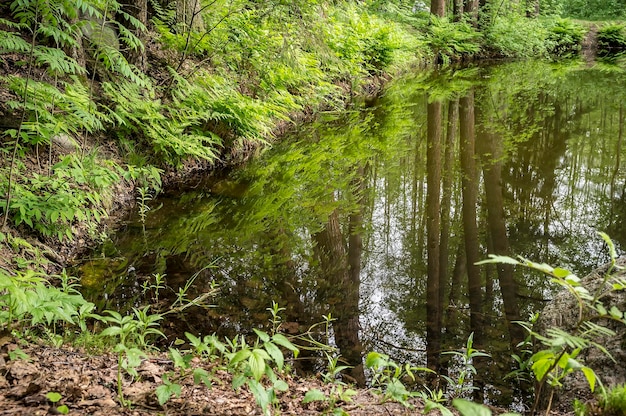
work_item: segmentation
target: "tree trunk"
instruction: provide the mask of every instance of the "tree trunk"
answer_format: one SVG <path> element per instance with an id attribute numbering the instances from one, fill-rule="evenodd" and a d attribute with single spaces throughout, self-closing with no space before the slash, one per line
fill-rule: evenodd
<path id="1" fill-rule="evenodd" d="M 177 0 L 176 5 L 176 20 L 178 24 L 184 24 L 184 32 L 188 32 L 195 31 L 199 32 L 204 30 L 204 23 L 201 16 L 201 4 L 200 0 Z"/>
<path id="2" fill-rule="evenodd" d="M 446 5 L 445 0 L 431 0 L 431 5 L 430 10 L 431 14 L 435 15 L 439 17 L 444 17 L 445 15 L 445 11 Z"/>
<path id="3" fill-rule="evenodd" d="M 452 9 L 453 15 L 453 21 L 457 22 L 460 21 L 463 14 L 464 8 L 463 0 L 453 0 L 453 11 Z"/>
<path id="4" fill-rule="evenodd" d="M 128 4 L 123 6 L 125 11 L 137 19 L 147 28 L 148 22 L 148 0 L 138 0 L 133 4 Z M 128 58 L 129 62 L 136 66 L 143 71 L 146 69 L 146 49 L 144 48 L 131 51 Z M 146 31 L 138 29 L 134 31 L 136 36 L 139 38 L 144 46 L 146 45 Z"/>

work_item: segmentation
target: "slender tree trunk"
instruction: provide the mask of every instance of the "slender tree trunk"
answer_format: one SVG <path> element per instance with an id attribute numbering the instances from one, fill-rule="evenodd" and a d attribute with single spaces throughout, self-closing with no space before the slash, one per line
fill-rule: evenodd
<path id="1" fill-rule="evenodd" d="M 185 31 L 195 31 L 200 32 L 204 30 L 204 23 L 201 16 L 201 4 L 200 0 L 176 0 L 176 17 L 177 23 L 184 25 Z"/>
<path id="2" fill-rule="evenodd" d="M 439 298 L 440 282 L 439 266 L 440 210 L 441 161 L 442 111 L 442 104 L 438 101 L 427 104 L 428 115 L 427 160 L 427 191 L 426 200 L 427 222 L 427 277 L 426 290 L 427 326 L 427 366 L 437 373 L 439 369 L 439 359 L 441 347 L 441 314 Z"/>
<path id="3" fill-rule="evenodd" d="M 478 24 L 478 18 L 479 0 L 465 0 L 464 7 L 464 11 L 470 18 L 472 22 L 475 26 Z"/>
<path id="4" fill-rule="evenodd" d="M 501 158 L 502 154 L 502 142 L 492 134 L 484 133 L 481 137 L 482 148 L 481 150 L 487 207 L 487 220 L 493 248 L 493 253 L 500 255 L 510 255 L 510 249 L 506 226 L 504 210 L 503 191 L 501 184 L 502 170 Z M 514 278 L 512 266 L 503 264 L 496 265 L 499 283 L 502 295 L 503 305 L 512 344 L 514 347 L 524 339 L 524 332 L 522 327 L 513 322 L 520 320 L 517 293 L 517 285 Z"/>
<path id="5" fill-rule="evenodd" d="M 455 176 L 453 171 L 454 155 L 454 146 L 457 139 L 459 110 L 458 105 L 458 99 L 449 102 L 448 109 L 448 118 L 444 156 L 444 161 L 442 183 L 441 224 L 440 246 L 439 267 L 439 279 L 440 285 L 439 300 L 442 310 L 444 307 L 445 291 L 448 285 L 449 261 L 449 248 L 451 217 L 452 185 Z"/>
<path id="6" fill-rule="evenodd" d="M 430 10 L 431 14 L 433 14 L 439 17 L 443 17 L 445 16 L 445 12 L 446 6 L 445 0 L 431 0 L 431 5 Z"/>
<path id="7" fill-rule="evenodd" d="M 316 243 L 321 268 L 324 277 L 334 290 L 341 295 L 336 298 L 337 302 L 331 306 L 331 313 L 336 319 L 333 323 L 333 330 L 336 343 L 345 362 L 351 366 L 347 373 L 357 385 L 362 386 L 366 383 L 362 361 L 362 347 L 359 337 L 359 314 L 358 310 L 359 292 L 358 282 L 353 282 L 348 262 L 348 254 L 340 226 L 338 210 L 334 210 L 330 215 L 324 229 L 313 236 Z"/>
<path id="8" fill-rule="evenodd" d="M 148 26 L 148 0 L 137 0 L 132 4 L 128 4 L 124 6 L 125 11 L 136 18 L 146 27 Z M 129 62 L 135 65 L 141 70 L 145 70 L 146 66 L 146 49 L 144 48 L 133 51 L 129 54 Z M 143 30 L 136 30 L 135 34 L 141 41 L 144 46 L 146 43 L 146 32 Z"/>
<path id="9" fill-rule="evenodd" d="M 467 266 L 469 303 L 470 309 L 470 328 L 474 335 L 474 343 L 477 349 L 481 347 L 483 338 L 482 295 L 482 281 L 479 268 L 476 264 L 479 260 L 479 237 L 477 223 L 478 181 L 475 153 L 475 125 L 474 102 L 474 93 L 471 89 L 466 96 L 460 99 L 460 151 L 462 182 L 462 210 L 464 237 Z M 483 377 L 485 362 L 479 359 L 475 359 L 474 364 L 478 372 L 474 380 L 476 389 L 474 392 L 476 400 L 481 400 L 483 392 Z"/>
<path id="10" fill-rule="evenodd" d="M 453 21 L 457 22 L 460 21 L 464 11 L 464 5 L 463 0 L 453 0 Z"/>
<path id="11" fill-rule="evenodd" d="M 460 150 L 462 181 L 462 210 L 464 237 L 467 266 L 470 313 L 470 326 L 475 335 L 475 339 L 482 339 L 482 318 L 481 314 L 482 302 L 482 283 L 479 269 L 475 263 L 479 261 L 479 243 L 477 222 L 478 182 L 475 155 L 474 100 L 474 94 L 471 90 L 467 96 L 460 99 Z"/>

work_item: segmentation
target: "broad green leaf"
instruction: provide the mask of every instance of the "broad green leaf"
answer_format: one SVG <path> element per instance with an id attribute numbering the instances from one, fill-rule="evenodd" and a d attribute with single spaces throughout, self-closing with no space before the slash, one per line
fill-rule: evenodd
<path id="1" fill-rule="evenodd" d="M 122 332 L 121 328 L 118 326 L 113 326 L 105 329 L 99 334 L 102 336 L 116 336 L 121 334 Z"/>
<path id="2" fill-rule="evenodd" d="M 170 391 L 169 385 L 163 385 L 157 386 L 155 393 L 157 397 L 159 404 L 162 406 L 171 398 L 172 394 L 171 389 Z"/>
<path id="3" fill-rule="evenodd" d="M 533 371 L 537 380 L 540 381 L 544 379 L 548 371 L 550 370 L 554 357 L 551 359 L 542 359 L 534 362 L 531 368 Z"/>
<path id="4" fill-rule="evenodd" d="M 454 416 L 454 414 L 448 409 L 440 403 L 430 400 L 426 400 L 423 414 L 428 414 L 433 410 L 439 410 L 441 414 L 441 416 Z"/>
<path id="5" fill-rule="evenodd" d="M 317 389 L 313 389 L 308 391 L 302 401 L 303 404 L 309 403 L 315 401 L 326 401 L 327 399 L 324 393 L 321 391 Z"/>
<path id="6" fill-rule="evenodd" d="M 300 350 L 283 335 L 281 334 L 274 334 L 272 337 L 272 341 L 276 344 L 280 345 L 289 350 L 293 352 L 295 357 L 297 357 Z"/>
<path id="7" fill-rule="evenodd" d="M 56 392 L 50 392 L 46 394 L 46 397 L 50 402 L 55 403 L 59 402 L 61 400 L 62 396 L 60 393 Z"/>
<path id="8" fill-rule="evenodd" d="M 246 376 L 243 374 L 239 374 L 235 376 L 234 376 L 232 381 L 232 385 L 233 389 L 237 390 L 239 388 L 248 380 Z"/>
<path id="9" fill-rule="evenodd" d="M 284 391 L 288 391 L 289 387 L 287 383 L 283 380 L 276 380 L 273 385 L 276 390 L 286 392 Z"/>
<path id="10" fill-rule="evenodd" d="M 270 357 L 265 350 L 259 349 L 257 348 L 252 351 L 250 356 L 248 360 L 249 366 L 255 380 L 260 380 L 263 375 L 265 371 L 266 361 L 270 359 Z"/>
<path id="11" fill-rule="evenodd" d="M 249 380 L 248 383 L 250 389 L 254 396 L 256 400 L 258 405 L 260 406 L 263 411 L 264 415 L 269 415 L 270 413 L 268 408 L 271 403 L 271 393 L 264 388 L 258 381 L 254 380 Z"/>
<path id="12" fill-rule="evenodd" d="M 365 364 L 367 368 L 372 368 L 376 369 L 387 365 L 387 361 L 388 357 L 386 355 L 373 351 L 368 353 L 366 359 Z"/>
<path id="13" fill-rule="evenodd" d="M 454 399 L 452 403 L 455 408 L 459 411 L 462 416 L 491 416 L 492 414 L 491 410 L 484 405 L 478 404 L 462 399 Z"/>
<path id="14" fill-rule="evenodd" d="M 230 365 L 234 365 L 246 359 L 251 355 L 251 351 L 250 350 L 246 348 L 239 351 L 230 359 Z"/>
<path id="15" fill-rule="evenodd" d="M 61 414 L 65 415 L 69 414 L 69 409 L 67 405 L 61 405 L 56 408 L 56 411 Z"/>
<path id="16" fill-rule="evenodd" d="M 204 369 L 202 368 L 194 368 L 193 372 L 194 384 L 198 384 L 201 382 L 205 384 L 208 388 L 211 388 L 212 386 L 209 373 Z"/>
<path id="17" fill-rule="evenodd" d="M 593 392 L 595 388 L 596 379 L 597 379 L 595 372 L 590 368 L 585 366 L 584 365 L 581 369 L 581 370 L 585 376 L 589 384 L 591 392 L 592 391 Z"/>
<path id="18" fill-rule="evenodd" d="M 264 347 L 267 352 L 276 363 L 277 366 L 279 370 L 282 370 L 284 365 L 284 357 L 282 351 L 274 344 L 270 342 L 265 342 Z"/>
<path id="19" fill-rule="evenodd" d="M 269 335 L 266 333 L 255 328 L 253 330 L 257 335 L 261 341 L 266 342 L 268 342 L 270 339 Z"/>
<path id="20" fill-rule="evenodd" d="M 598 232 L 599 236 L 600 235 L 607 245 L 609 249 L 609 254 L 612 260 L 616 259 L 618 256 L 616 251 L 615 246 L 611 238 L 606 233 L 602 232 Z"/>
<path id="21" fill-rule="evenodd" d="M 561 278 L 565 278 L 571 275 L 572 273 L 568 270 L 558 267 L 553 270 L 554 277 L 555 276 Z"/>
<path id="22" fill-rule="evenodd" d="M 609 312 L 612 317 L 619 320 L 620 319 L 622 319 L 623 315 L 622 311 L 615 306 L 612 306 Z"/>

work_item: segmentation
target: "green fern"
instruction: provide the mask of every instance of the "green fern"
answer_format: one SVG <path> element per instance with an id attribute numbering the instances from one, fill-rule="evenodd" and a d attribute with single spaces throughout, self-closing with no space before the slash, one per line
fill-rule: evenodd
<path id="1" fill-rule="evenodd" d="M 0 54 L 11 53 L 26 53 L 30 50 L 31 46 L 29 43 L 16 33 L 3 31 L 0 31 Z"/>

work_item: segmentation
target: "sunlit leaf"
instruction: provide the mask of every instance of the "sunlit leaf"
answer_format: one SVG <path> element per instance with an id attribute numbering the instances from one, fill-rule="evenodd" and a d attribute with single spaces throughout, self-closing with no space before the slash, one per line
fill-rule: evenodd
<path id="1" fill-rule="evenodd" d="M 270 336 L 266 333 L 255 328 L 253 330 L 257 335 L 261 341 L 266 342 L 267 342 L 270 340 Z"/>
<path id="2" fill-rule="evenodd" d="M 252 374 L 256 381 L 260 380 L 263 375 L 265 371 L 266 361 L 270 359 L 270 357 L 265 350 L 259 349 L 254 349 L 251 353 L 248 361 Z"/>
<path id="3" fill-rule="evenodd" d="M 454 399 L 452 402 L 453 406 L 459 411 L 462 416 L 491 416 L 492 412 L 486 406 L 479 404 L 474 403 L 463 399 Z"/>
<path id="4" fill-rule="evenodd" d="M 278 369 L 282 370 L 284 363 L 284 357 L 282 351 L 274 344 L 270 342 L 266 342 L 265 344 L 264 342 L 264 347 L 267 352 L 272 358 L 276 363 Z"/>
<path id="5" fill-rule="evenodd" d="M 581 370 L 585 376 L 589 384 L 590 388 L 592 392 L 594 391 L 597 378 L 595 373 L 591 368 L 584 366 L 581 369 Z"/>
<path id="6" fill-rule="evenodd" d="M 315 401 L 326 401 L 327 399 L 324 393 L 321 391 L 317 389 L 313 389 L 308 391 L 307 392 L 302 401 L 303 404 L 309 403 Z"/>

